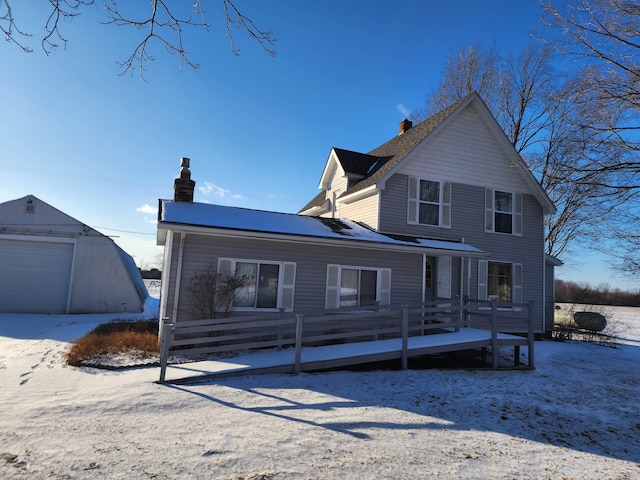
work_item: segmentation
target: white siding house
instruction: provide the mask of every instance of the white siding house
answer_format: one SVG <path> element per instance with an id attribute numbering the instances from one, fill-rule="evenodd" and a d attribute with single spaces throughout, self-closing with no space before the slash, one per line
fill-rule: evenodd
<path id="1" fill-rule="evenodd" d="M 400 123 L 398 135 L 366 154 L 332 147 L 320 177 L 319 193 L 295 215 L 193 203 L 193 186 L 187 158 L 176 182 L 174 200 L 160 200 L 157 243 L 165 246 L 161 316 L 176 321 L 190 318 L 190 300 L 186 286 L 193 276 L 207 268 L 241 274 L 251 268 L 251 277 L 256 279 L 252 292 L 259 292 L 262 270 L 272 270 L 273 285 L 283 285 L 285 267 L 292 273 L 286 294 L 279 291 L 271 310 L 305 311 L 379 304 L 418 304 L 435 298 L 460 298 L 532 305 L 535 332 L 542 335 L 552 326 L 553 300 L 553 268 L 545 268 L 544 215 L 554 215 L 555 207 L 481 99 L 475 92 L 414 127 L 407 119 Z M 266 311 L 261 305 L 236 304 L 237 310 Z"/>
<path id="2" fill-rule="evenodd" d="M 132 258 L 106 236 L 58 210 L 32 195 L 0 204 L 0 312 L 23 313 L 91 313 L 142 312 L 148 294 L 140 274 Z"/>

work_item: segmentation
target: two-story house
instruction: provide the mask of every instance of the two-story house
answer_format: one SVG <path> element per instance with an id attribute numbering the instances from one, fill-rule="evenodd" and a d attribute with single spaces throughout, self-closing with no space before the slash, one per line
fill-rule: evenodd
<path id="1" fill-rule="evenodd" d="M 175 321 L 192 318 L 188 284 L 205 269 L 252 279 L 236 296 L 231 309 L 244 312 L 289 311 L 309 311 L 378 304 L 418 304 L 433 297 L 451 298 L 458 296 L 520 303 L 533 301 L 537 333 L 544 332 L 553 275 L 553 263 L 544 253 L 544 216 L 555 213 L 554 206 L 478 95 L 474 93 L 414 127 L 408 120 L 401 121 L 398 135 L 367 154 L 332 148 L 320 179 L 320 193 L 296 215 L 261 211 L 192 202 L 194 185 L 187 160 L 176 183 L 174 200 L 159 200 L 158 244 L 165 246 L 161 315 Z"/>

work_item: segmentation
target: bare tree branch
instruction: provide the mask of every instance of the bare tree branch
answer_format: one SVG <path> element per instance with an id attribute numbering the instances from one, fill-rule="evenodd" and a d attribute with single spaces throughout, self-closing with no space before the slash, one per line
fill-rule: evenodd
<path id="1" fill-rule="evenodd" d="M 0 9 L 4 9 L 4 13 L 0 14 L 0 31 L 5 35 L 5 40 L 16 45 L 26 53 L 32 52 L 32 49 L 15 38 L 32 36 L 31 35 L 22 31 L 17 25 L 13 16 L 13 11 L 8 0 L 2 0 L 0 3 Z"/>
<path id="2" fill-rule="evenodd" d="M 126 60 L 118 62 L 121 76 L 139 69 L 140 75 L 144 79 L 145 63 L 155 60 L 151 50 L 153 45 L 158 44 L 165 48 L 168 53 L 180 56 L 180 69 L 186 65 L 196 70 L 200 66 L 191 59 L 185 44 L 185 32 L 187 28 L 209 30 L 210 26 L 205 19 L 204 0 L 195 0 L 189 4 L 181 0 L 134 0 L 125 3 L 114 0 L 103 0 L 103 4 L 106 20 L 99 23 L 121 27 L 128 27 L 145 32 Z M 86 7 L 96 4 L 94 0 L 48 0 L 51 10 L 44 23 L 45 33 L 41 41 L 42 50 L 48 55 L 60 45 L 66 45 L 68 41 L 61 31 L 63 21 L 79 17 Z M 259 28 L 251 19 L 240 12 L 233 0 L 221 0 L 225 17 L 226 33 L 231 44 L 231 52 L 238 56 L 239 50 L 234 47 L 233 30 L 244 30 L 270 57 L 276 54 L 274 47 L 276 40 L 271 31 Z M 19 28 L 11 5 L 13 0 L 0 0 L 0 28 L 6 39 L 26 52 L 33 52 L 24 42 L 30 35 Z M 148 5 L 147 14 L 139 18 L 132 11 L 132 5 L 137 6 L 144 3 Z"/>

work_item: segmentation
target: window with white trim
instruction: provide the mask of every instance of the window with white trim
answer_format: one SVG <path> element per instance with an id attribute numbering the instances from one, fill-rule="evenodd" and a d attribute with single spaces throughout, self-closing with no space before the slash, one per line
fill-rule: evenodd
<path id="1" fill-rule="evenodd" d="M 522 303 L 522 264 L 505 262 L 495 262 L 484 260 L 478 260 L 478 298 L 481 300 L 495 300 L 501 302 L 505 302 Z"/>
<path id="2" fill-rule="evenodd" d="M 491 189 L 487 188 L 485 191 L 485 231 L 489 232 L 518 235 L 522 235 L 522 221 L 523 199 L 522 194 Z"/>
<path id="3" fill-rule="evenodd" d="M 327 279 L 325 308 L 332 309 L 346 307 L 371 306 L 379 303 L 385 305 L 390 303 L 390 283 L 391 269 L 348 266 L 330 264 L 327 268 Z"/>
<path id="4" fill-rule="evenodd" d="M 449 229 L 451 225 L 450 217 L 451 215 L 451 183 L 413 177 L 408 177 L 408 198 L 407 221 L 409 224 L 413 224 L 444 227 Z"/>
<path id="5" fill-rule="evenodd" d="M 245 278 L 247 282 L 245 286 L 237 290 L 232 305 L 233 310 L 275 310 L 282 308 L 290 312 L 293 308 L 296 263 L 290 262 L 280 262 L 246 259 L 218 258 L 218 272 L 224 274 Z"/>

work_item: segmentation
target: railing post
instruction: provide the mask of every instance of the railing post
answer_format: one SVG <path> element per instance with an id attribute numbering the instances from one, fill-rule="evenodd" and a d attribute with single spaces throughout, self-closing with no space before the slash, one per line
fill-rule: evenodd
<path id="1" fill-rule="evenodd" d="M 529 301 L 528 304 L 528 365 L 530 368 L 534 368 L 534 341 L 535 337 L 533 321 L 534 301 Z"/>
<path id="2" fill-rule="evenodd" d="M 462 316 L 463 324 L 465 328 L 470 328 L 470 305 L 469 298 L 466 294 L 462 298 Z"/>
<path id="3" fill-rule="evenodd" d="M 402 328 L 401 326 L 402 333 L 402 340 L 401 363 L 401 368 L 405 371 L 408 367 L 408 334 L 409 312 L 409 305 L 402 305 Z"/>
<path id="4" fill-rule="evenodd" d="M 303 333 L 303 326 L 304 314 L 296 314 L 296 329 L 295 350 L 294 369 L 294 373 L 298 374 L 301 370 L 301 356 Z"/>
<path id="5" fill-rule="evenodd" d="M 376 333 L 374 333 L 373 338 L 374 341 L 380 339 L 380 335 L 378 331 L 380 329 L 381 317 L 377 316 L 375 316 L 375 322 L 372 322 L 375 326 Z M 380 301 L 375 301 L 374 308 L 374 312 L 380 312 Z"/>
<path id="6" fill-rule="evenodd" d="M 163 321 L 162 328 L 160 334 L 161 341 L 160 348 L 160 374 L 159 383 L 165 383 L 166 372 L 168 361 L 168 356 L 171 345 L 171 342 L 173 338 L 174 324 L 170 323 L 164 323 Z"/>
<path id="7" fill-rule="evenodd" d="M 498 365 L 497 342 L 497 305 L 495 300 L 491 300 L 491 334 L 492 356 L 492 368 L 496 369 Z"/>
<path id="8" fill-rule="evenodd" d="M 279 325 L 277 331 L 278 331 L 277 340 L 277 349 L 278 351 L 282 350 L 283 336 L 282 329 L 282 325 Z M 280 315 L 279 316 L 280 320 L 284 320 L 285 316 L 285 308 L 281 307 L 280 306 L 279 311 Z"/>

